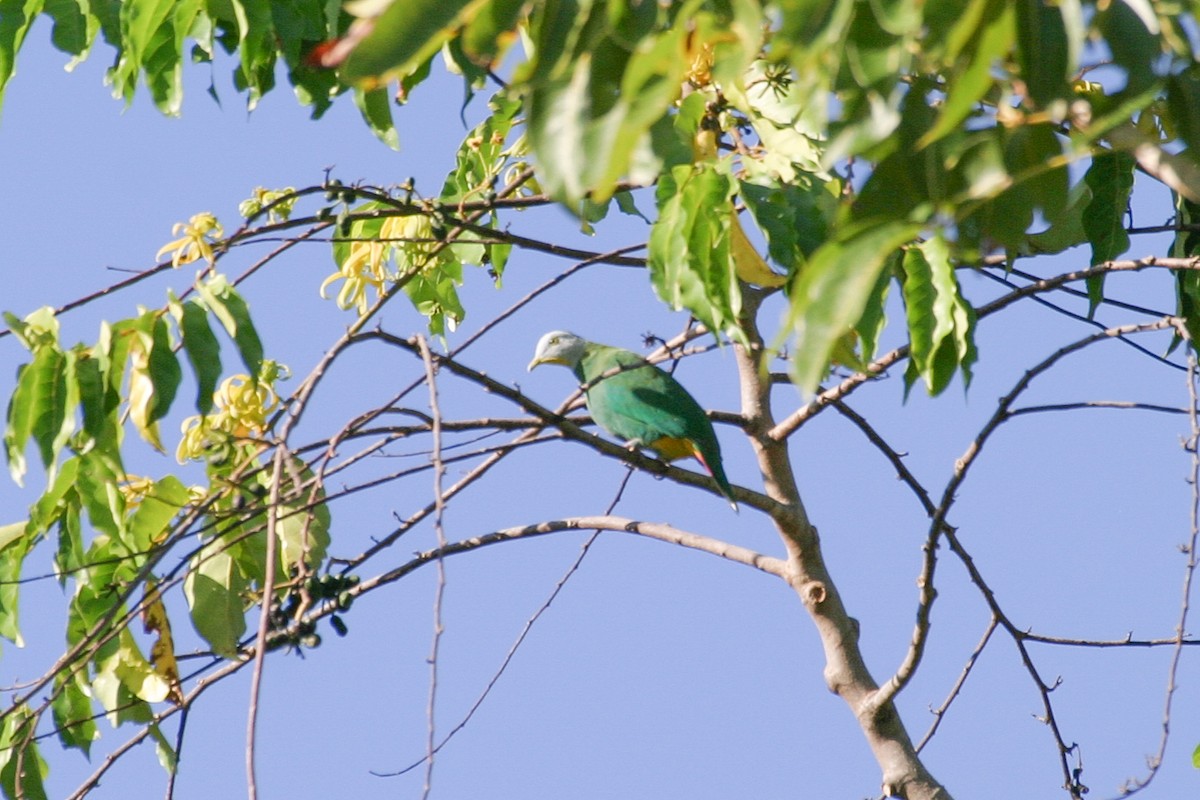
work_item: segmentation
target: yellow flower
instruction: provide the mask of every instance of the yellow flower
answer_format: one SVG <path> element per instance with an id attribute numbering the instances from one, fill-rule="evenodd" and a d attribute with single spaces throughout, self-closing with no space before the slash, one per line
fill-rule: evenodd
<path id="1" fill-rule="evenodd" d="M 126 510 L 131 512 L 136 509 L 147 494 L 153 489 L 154 481 L 147 477 L 128 475 L 126 480 L 117 486 L 126 503 Z"/>
<path id="2" fill-rule="evenodd" d="M 172 253 L 172 267 L 177 268 L 183 264 L 190 263 L 202 257 L 212 265 L 214 258 L 212 243 L 223 237 L 223 228 L 212 213 L 205 212 L 192 216 L 188 223 L 176 223 L 171 232 L 176 235 L 184 234 L 163 246 L 156 255 L 158 259 L 168 252 Z"/>
<path id="3" fill-rule="evenodd" d="M 234 436 L 243 437 L 259 434 L 266 428 L 267 417 L 279 407 L 279 399 L 273 389 L 262 381 L 251 383 L 249 377 L 243 374 L 230 377 L 225 380 L 214 396 L 215 403 L 228 417 L 232 423 L 229 430 Z"/>
<path id="4" fill-rule="evenodd" d="M 320 296 L 327 299 L 326 288 L 340 280 L 346 281 L 337 295 L 337 305 L 343 309 L 355 308 L 362 315 L 369 307 L 368 288 L 373 288 L 377 297 L 386 292 L 386 284 L 393 282 L 404 272 L 423 269 L 440 244 L 434 235 L 431 220 L 422 213 L 387 217 L 383 222 L 377 238 L 350 242 L 349 253 L 339 269 L 325 280 L 320 287 Z M 394 261 L 396 269 L 388 270 L 389 259 Z"/>
<path id="5" fill-rule="evenodd" d="M 190 460 L 201 460 L 204 456 L 207 443 L 208 434 L 211 429 L 208 422 L 212 417 L 198 416 L 193 416 L 184 420 L 181 426 L 182 437 L 176 451 L 177 461 L 182 464 Z"/>
<path id="6" fill-rule="evenodd" d="M 272 385 L 275 379 L 288 377 L 287 368 L 272 361 L 264 361 L 260 380 L 253 383 L 247 374 L 234 375 L 224 380 L 213 396 L 214 412 L 205 416 L 191 416 L 181 424 L 182 438 L 175 453 L 180 464 L 190 460 L 199 460 L 212 455 L 212 448 L 230 440 L 244 440 L 260 436 L 266 430 L 269 416 L 280 407 L 281 402 Z"/>
<path id="7" fill-rule="evenodd" d="M 252 197 L 242 202 L 239 206 L 239 212 L 244 217 L 248 218 L 261 212 L 264 207 L 272 206 L 268 214 L 268 222 L 276 222 L 288 219 L 297 199 L 294 187 L 288 187 L 277 190 L 269 190 L 263 187 L 257 187 L 254 191 Z"/>
<path id="8" fill-rule="evenodd" d="M 394 240 L 394 245 L 408 263 L 402 266 L 411 266 L 422 267 L 439 243 L 434 236 L 432 222 L 428 216 L 421 214 L 390 217 L 383 225 L 381 231 L 381 239 Z"/>

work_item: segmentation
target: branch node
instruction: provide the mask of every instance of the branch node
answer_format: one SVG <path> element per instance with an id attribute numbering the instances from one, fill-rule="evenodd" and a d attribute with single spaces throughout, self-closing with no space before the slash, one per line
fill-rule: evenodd
<path id="1" fill-rule="evenodd" d="M 813 606 L 818 606 L 826 600 L 827 596 L 827 589 L 824 583 L 820 581 L 809 581 L 802 585 L 800 589 L 800 593 L 806 605 Z"/>

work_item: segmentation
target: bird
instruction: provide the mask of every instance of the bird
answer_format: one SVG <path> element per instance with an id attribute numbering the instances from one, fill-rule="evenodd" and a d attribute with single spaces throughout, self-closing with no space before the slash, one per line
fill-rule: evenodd
<path id="1" fill-rule="evenodd" d="M 649 448 L 666 462 L 694 456 L 714 479 L 720 491 L 736 512 L 738 507 L 723 466 L 720 446 L 711 422 L 700 405 L 675 378 L 631 351 L 589 341 L 567 331 L 555 330 L 541 336 L 527 372 L 542 364 L 558 364 L 570 368 L 583 386 L 588 410 L 599 425 L 634 448 Z"/>

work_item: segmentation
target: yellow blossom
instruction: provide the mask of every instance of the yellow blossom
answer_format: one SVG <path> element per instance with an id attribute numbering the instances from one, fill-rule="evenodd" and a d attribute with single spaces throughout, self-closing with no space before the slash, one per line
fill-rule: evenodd
<path id="1" fill-rule="evenodd" d="M 320 287 L 320 297 L 327 298 L 326 289 L 339 280 L 345 281 L 336 298 L 339 308 L 346 309 L 353 307 L 361 314 L 367 312 L 369 305 L 368 288 L 374 289 L 377 297 L 386 291 L 385 284 L 396 281 L 398 272 L 387 269 L 389 257 L 394 258 L 402 269 L 406 270 L 414 266 L 420 269 L 429 258 L 437 243 L 434 239 L 430 219 L 422 214 L 409 215 L 388 217 L 381 225 L 378 239 L 351 241 L 348 255 L 338 270 L 327 278 Z"/>
<path id="2" fill-rule="evenodd" d="M 184 234 L 163 246 L 156 255 L 158 259 L 167 253 L 171 253 L 172 267 L 177 268 L 184 264 L 203 258 L 212 264 L 214 260 L 212 244 L 223 236 L 223 228 L 212 213 L 205 212 L 192 216 L 188 223 L 176 223 L 171 232 L 176 235 Z"/>
<path id="3" fill-rule="evenodd" d="M 196 415 L 185 419 L 181 426 L 182 437 L 176 451 L 177 461 L 182 464 L 189 460 L 198 460 L 204 457 L 205 452 L 208 441 L 208 434 L 211 429 L 208 423 L 210 417 Z"/>
<path id="4" fill-rule="evenodd" d="M 118 485 L 118 489 L 125 500 L 127 512 L 136 509 L 145 497 L 154 487 L 154 481 L 147 477 L 129 475 L 126 480 Z"/>
<path id="5" fill-rule="evenodd" d="M 274 380 L 289 376 L 288 368 L 269 360 L 263 362 L 259 381 L 252 381 L 247 374 L 238 374 L 225 379 L 213 395 L 214 411 L 209 415 L 188 417 L 181 425 L 182 438 L 175 453 L 180 464 L 190 460 L 199 460 L 212 455 L 213 448 L 234 440 L 246 440 L 261 436 L 267 428 L 269 416 L 279 408 L 281 402 L 273 387 Z"/>
<path id="6" fill-rule="evenodd" d="M 273 389 L 262 381 L 252 383 L 247 375 L 242 374 L 227 378 L 214 395 L 215 405 L 225 413 L 233 423 L 229 432 L 239 437 L 261 434 L 265 430 L 268 416 L 279 407 L 279 399 Z"/>
<path id="7" fill-rule="evenodd" d="M 276 222 L 288 219 L 295 203 L 298 198 L 293 187 L 276 190 L 269 190 L 263 187 L 257 187 L 250 198 L 242 202 L 239 206 L 239 212 L 244 217 L 249 218 L 261 212 L 263 208 L 270 206 L 268 217 L 268 222 Z"/>

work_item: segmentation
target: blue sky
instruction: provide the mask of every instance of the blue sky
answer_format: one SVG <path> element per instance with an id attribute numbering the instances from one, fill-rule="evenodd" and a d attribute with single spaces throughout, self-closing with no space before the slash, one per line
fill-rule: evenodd
<path id="1" fill-rule="evenodd" d="M 444 798 L 859 798 L 878 794 L 878 772 L 853 719 L 822 684 L 820 644 L 793 593 L 778 580 L 707 555 L 607 532 L 536 627 L 483 708 L 438 758 L 432 796 Z M 317 184 L 328 166 L 345 182 L 397 183 L 412 175 L 425 194 L 436 194 L 464 132 L 455 82 L 438 76 L 398 112 L 401 153 L 377 143 L 346 98 L 316 123 L 281 88 L 250 114 L 227 87 L 220 107 L 206 98 L 207 70 L 190 68 L 183 118 L 163 119 L 143 96 L 127 111 L 101 85 L 105 51 L 67 75 L 41 24 L 31 34 L 4 103 L 0 149 L 6 191 L 0 203 L 0 306 L 19 315 L 76 298 L 151 265 L 175 222 L 209 210 L 234 229 L 237 204 L 256 187 Z M 951 518 L 1013 620 L 1043 634 L 1105 638 L 1170 636 L 1178 614 L 1190 500 L 1184 416 L 1095 410 L 1031 415 L 1003 425 L 975 466 Z M 261 797 L 419 797 L 423 773 L 379 778 L 423 754 L 434 575 L 429 568 L 360 600 L 346 617 L 351 634 L 300 656 L 277 654 L 268 659 L 258 745 Z M 896 669 L 911 635 L 925 516 L 889 466 L 854 427 L 829 410 L 793 437 L 793 453 L 803 494 L 877 680 Z M 448 560 L 437 723 L 442 732 L 458 722 L 579 550 L 585 535 L 571 532 L 493 547 Z M 1025 369 L 1089 329 L 1032 304 L 979 327 L 981 360 L 969 394 L 955 386 L 934 401 L 918 391 L 904 404 L 899 373 L 854 395 L 849 404 L 872 420 L 929 488 L 939 494 L 957 456 Z M 998 632 L 925 755 L 931 771 L 960 797 L 1050 797 L 1060 791 L 1057 760 L 1036 694 L 1007 639 Z M 1144 756 L 1157 749 L 1168 650 L 1080 650 L 1034 646 L 1043 676 L 1064 679 L 1054 698 L 1065 738 L 1080 744 L 1091 797 L 1114 797 L 1122 780 L 1144 774 Z M 675 334 L 687 319 L 660 306 L 639 270 L 597 266 L 573 278 L 475 346 L 464 360 L 554 406 L 575 386 L 566 370 L 523 371 L 539 334 L 557 327 L 638 350 L 642 333 Z M 614 496 L 625 468 L 578 445 L 554 442 L 523 453 L 446 515 L 447 536 L 454 540 L 560 516 L 601 513 Z M 302 377 L 351 320 L 316 291 L 333 266 L 327 245 L 313 244 L 274 264 L 245 288 L 269 354 Z M 943 549 L 933 635 L 923 668 L 898 702 L 911 733 L 919 739 L 987 624 L 987 611 L 958 562 Z M 213 688 L 190 716 L 176 795 L 180 799 L 242 796 L 248 672 Z M 1186 404 L 1184 375 L 1113 341 L 1079 354 L 1036 383 L 1025 403 L 1119 400 Z M 735 516 L 721 499 L 637 474 L 614 513 L 672 524 L 778 556 L 782 548 L 765 518 L 747 509 Z M 377 346 L 353 354 L 333 371 L 300 434 L 318 436 L 382 402 L 421 371 L 420 362 Z M 334 506 L 334 555 L 351 556 L 430 497 L 423 477 Z M 9 685 L 42 673 L 62 645 L 61 590 L 46 580 L 22 595 L 25 650 L 4 646 L 0 682 Z M 1184 653 L 1166 764 L 1146 797 L 1192 797 L 1200 784 L 1189 754 L 1200 738 L 1196 657 Z M 498 292 L 481 271 L 466 276 L 467 321 L 451 345 L 571 262 L 517 252 Z M 513 229 L 600 250 L 645 239 L 645 223 L 615 214 L 591 240 L 564 214 L 551 210 L 512 216 Z M 166 288 L 187 286 L 188 267 L 64 317 L 65 340 L 94 340 L 98 323 L 163 303 Z M 684 363 L 677 375 L 708 408 L 737 408 L 733 355 L 726 349 Z M 108 775 L 95 797 L 161 796 L 165 779 L 146 745 Z M 51 796 L 66 796 L 128 732 L 105 727 L 93 763 L 49 749 Z M 447 376 L 439 383 L 446 413 L 466 417 L 516 411 Z M 1170 280 L 1150 274 L 1110 280 L 1114 295 L 1170 310 Z M 760 489 L 750 447 L 732 430 L 721 428 L 727 468 L 733 482 Z M 368 566 L 363 576 L 395 566 L 435 540 L 424 526 Z M 397 302 L 381 317 L 384 328 L 404 336 L 420 330 L 420 318 Z M 0 487 L 4 523 L 21 518 L 35 494 Z M 24 353 L 8 338 L 0 344 L 4 391 Z M 176 602 L 176 635 L 181 653 L 199 645 Z M 964 288 L 977 301 L 997 295 L 994 283 L 967 274 Z M 137 468 L 159 475 L 177 468 L 173 459 L 144 454 Z M 428 444 L 413 443 L 370 466 L 385 472 Z M 265 252 L 245 250 L 225 259 L 224 270 L 235 274 Z M 1087 253 L 1074 251 L 1041 270 L 1086 267 Z M 163 429 L 169 438 L 188 411 L 189 386 Z M 1162 198 L 1154 198 L 1138 224 L 1165 220 Z M 1142 238 L 1130 254 L 1163 253 L 1164 242 Z M 800 400 L 786 387 L 776 392 L 781 417 Z M 1106 323 L 1134 321 L 1129 313 L 1105 310 Z M 30 557 L 48 571 L 50 551 Z"/>

